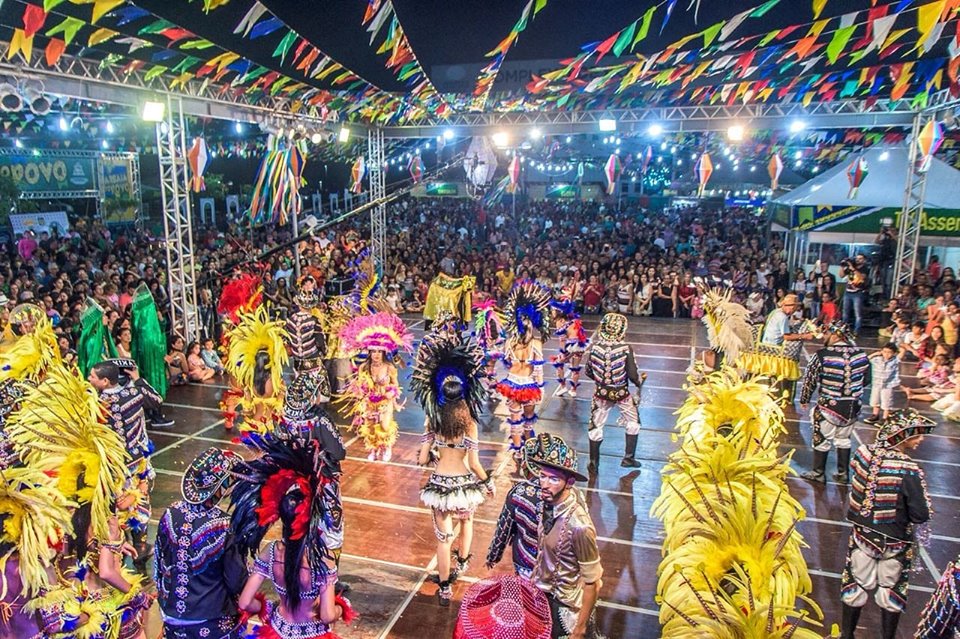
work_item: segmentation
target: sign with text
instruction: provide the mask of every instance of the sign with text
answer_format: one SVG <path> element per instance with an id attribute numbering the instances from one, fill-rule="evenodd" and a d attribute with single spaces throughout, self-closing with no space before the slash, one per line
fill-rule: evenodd
<path id="1" fill-rule="evenodd" d="M 552 184 L 547 186 L 545 193 L 545 197 L 549 199 L 573 199 L 577 197 L 577 189 L 576 185 L 570 184 Z"/>
<path id="2" fill-rule="evenodd" d="M 95 196 L 97 190 L 96 173 L 96 158 L 79 155 L 73 157 L 61 154 L 55 156 L 45 154 L 41 151 L 32 153 L 0 155 L 0 176 L 10 177 L 15 183 L 22 194 L 46 192 L 89 192 Z"/>
<path id="3" fill-rule="evenodd" d="M 136 200 L 136 187 L 134 183 L 134 177 L 133 158 L 127 157 L 102 156 L 101 161 L 102 181 L 100 186 L 101 191 L 103 218 L 106 223 L 126 223 L 136 221 L 137 208 L 139 204 Z"/>
<path id="4" fill-rule="evenodd" d="M 455 196 L 459 195 L 459 187 L 457 183 L 449 182 L 430 182 L 426 184 L 425 193 L 429 196 Z"/>
<path id="5" fill-rule="evenodd" d="M 38 235 L 44 232 L 50 233 L 55 230 L 62 236 L 65 232 L 69 230 L 69 221 L 66 212 L 62 211 L 24 214 L 11 214 L 9 217 L 12 229 L 15 235 L 20 235 L 28 230 L 32 230 Z"/>

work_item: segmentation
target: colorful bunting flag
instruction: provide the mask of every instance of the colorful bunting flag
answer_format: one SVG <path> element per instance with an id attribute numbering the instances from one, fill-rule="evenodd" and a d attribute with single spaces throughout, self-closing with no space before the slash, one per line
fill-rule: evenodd
<path id="1" fill-rule="evenodd" d="M 267 152 L 259 167 L 248 214 L 253 225 L 263 224 L 268 222 L 281 225 L 285 224 L 292 213 L 299 213 L 302 206 L 299 190 L 303 183 L 302 175 L 306 158 L 306 141 L 290 142 L 281 137 L 275 139 L 271 137 Z"/>
<path id="2" fill-rule="evenodd" d="M 17 53 L 21 53 L 29 64 L 32 56 L 33 40 L 33 36 L 27 36 L 23 29 L 15 29 L 11 38 L 6 55 L 6 60 L 12 59 Z"/>
<path id="3" fill-rule="evenodd" d="M 40 6 L 34 5 L 27 5 L 24 10 L 23 17 L 22 17 L 24 28 L 23 30 L 26 36 L 31 38 L 42 28 L 48 14 Z"/>

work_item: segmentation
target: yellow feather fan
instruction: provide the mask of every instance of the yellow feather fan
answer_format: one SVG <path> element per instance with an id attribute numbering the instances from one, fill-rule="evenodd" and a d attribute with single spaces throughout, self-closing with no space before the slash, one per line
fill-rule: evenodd
<path id="1" fill-rule="evenodd" d="M 27 465 L 56 476 L 58 487 L 67 498 L 80 503 L 92 503 L 91 518 L 95 536 L 106 540 L 113 501 L 123 485 L 128 457 L 122 437 L 101 421 L 103 410 L 95 390 L 75 369 L 52 368 L 37 387 L 28 389 L 21 401 L 20 409 L 10 415 L 5 428 L 20 457 Z"/>
<path id="2" fill-rule="evenodd" d="M 663 637 L 671 639 L 811 639 L 820 635 L 798 624 L 813 623 L 823 615 L 808 595 L 813 587 L 800 549 L 805 545 L 795 526 L 806 515 L 798 502 L 789 495 L 786 484 L 791 453 L 781 456 L 778 449 L 784 418 L 773 389 L 760 378 L 741 379 L 737 370 L 725 366 L 721 371 L 705 376 L 700 384 L 687 386 L 690 396 L 677 412 L 681 444 L 663 471 L 661 494 L 651 507 L 651 514 L 665 523 L 664 557 L 659 568 L 658 596 Z M 802 612 L 796 609 L 798 601 L 804 605 Z"/>
<path id="3" fill-rule="evenodd" d="M 45 314 L 40 314 L 37 319 L 32 331 L 19 337 L 13 345 L 0 356 L 0 382 L 9 379 L 23 380 L 27 379 L 36 381 L 42 372 L 53 366 L 61 364 L 61 356 L 56 334 L 54 333 L 51 321 Z"/>
<path id="4" fill-rule="evenodd" d="M 267 356 L 267 365 L 275 396 L 282 396 L 282 372 L 289 359 L 284 343 L 287 337 L 283 321 L 270 321 L 266 308 L 262 306 L 251 312 L 240 312 L 238 324 L 230 332 L 227 356 L 224 366 L 239 386 L 250 396 L 255 396 L 254 379 L 257 355 L 263 350 Z"/>
<path id="5" fill-rule="evenodd" d="M 742 305 L 732 301 L 732 288 L 724 291 L 712 287 L 703 294 L 703 306 L 704 312 L 703 321 L 707 328 L 709 342 L 712 348 L 722 351 L 727 361 L 735 362 L 742 351 L 748 350 L 753 340 L 752 331 L 749 319 L 749 311 Z"/>
<path id="6" fill-rule="evenodd" d="M 58 491 L 52 478 L 39 470 L 29 467 L 11 467 L 0 472 L 0 541 L 7 550 L 0 558 L 0 599 L 6 599 L 7 587 L 4 570 L 7 560 L 16 552 L 18 556 L 19 573 L 25 597 L 31 597 L 48 584 L 47 570 L 56 555 L 54 547 L 64 534 L 72 534 L 71 509 L 74 505 Z"/>

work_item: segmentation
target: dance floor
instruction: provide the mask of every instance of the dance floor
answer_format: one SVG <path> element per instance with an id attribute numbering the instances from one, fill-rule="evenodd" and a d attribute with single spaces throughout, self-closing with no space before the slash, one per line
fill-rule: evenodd
<path id="1" fill-rule="evenodd" d="M 362 617 L 350 627 L 338 626 L 335 631 L 344 638 L 451 638 L 459 601 L 466 586 L 487 574 L 483 561 L 505 493 L 516 476 L 499 426 L 505 411 L 491 404 L 481 423 L 481 459 L 485 467 L 495 469 L 498 494 L 478 510 L 470 571 L 454 585 L 455 603 L 448 610 L 437 606 L 436 587 L 429 578 L 436 571 L 435 542 L 429 512 L 419 501 L 419 490 L 428 472 L 416 466 L 416 454 L 424 417 L 412 397 L 398 416 L 401 432 L 391 463 L 367 461 L 362 444 L 344 427 L 344 438 L 349 444 L 343 479 L 346 540 L 339 576 L 352 587 L 351 599 Z M 600 626 L 608 637 L 646 639 L 660 636 L 655 596 L 663 527 L 648 513 L 661 488 L 659 472 L 677 445 L 673 440 L 674 411 L 684 400 L 685 369 L 707 344 L 705 330 L 697 321 L 631 318 L 627 340 L 633 344 L 639 368 L 648 374 L 641 405 L 642 428 L 637 456 L 644 466 L 633 471 L 619 467 L 625 439 L 621 428 L 608 425 L 599 476 L 583 486 L 599 538 L 604 575 L 598 611 Z M 946 422 L 922 443 L 915 455 L 925 470 L 934 508 L 932 545 L 921 552 L 919 570 L 913 575 L 908 610 L 901 623 L 898 637 L 912 638 L 919 614 L 942 570 L 960 551 L 960 425 Z M 158 475 L 153 497 L 154 517 L 178 497 L 182 469 L 201 451 L 212 444 L 240 450 L 224 427 L 216 404 L 222 386 L 206 384 L 170 389 L 166 412 L 177 421 L 174 428 L 150 431 L 157 448 L 153 459 Z M 831 624 L 839 623 L 839 588 L 849 529 L 844 520 L 847 488 L 834 484 L 823 486 L 792 477 L 789 489 L 807 510 L 807 519 L 798 526 L 810 548 L 804 552 L 814 585 L 813 596 L 825 613 L 825 636 Z M 561 435 L 581 453 L 580 468 L 585 471 L 591 383 L 585 380 L 576 399 L 551 397 L 556 384 L 549 382 L 540 413 L 539 429 Z M 795 449 L 793 464 L 798 471 L 808 468 L 811 460 L 809 417 L 789 408 L 784 451 Z M 879 614 L 872 601 L 860 621 L 863 637 L 879 634 Z M 875 430 L 861 423 L 856 429 L 857 441 L 871 441 Z M 417 339 L 423 334 L 423 322 L 418 318 L 408 319 Z M 914 385 L 913 367 L 904 365 L 904 383 Z M 149 636 L 155 637 L 160 619 L 152 614 Z M 510 571 L 509 553 L 496 570 Z M 584 322 L 590 334 L 598 323 L 592 319 Z M 547 355 L 556 354 L 555 340 L 547 346 Z M 866 339 L 863 345 L 876 348 L 877 339 Z M 832 474 L 835 458 L 831 454 L 828 469 Z"/>

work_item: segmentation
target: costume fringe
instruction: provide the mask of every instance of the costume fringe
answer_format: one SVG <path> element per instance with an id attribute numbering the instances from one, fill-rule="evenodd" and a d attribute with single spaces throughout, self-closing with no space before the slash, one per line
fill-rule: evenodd
<path id="1" fill-rule="evenodd" d="M 10 379 L 38 381 L 41 374 L 51 366 L 59 366 L 61 362 L 60 348 L 50 319 L 45 314 L 39 316 L 32 331 L 19 337 L 10 349 L 0 355 L 0 382 Z"/>

